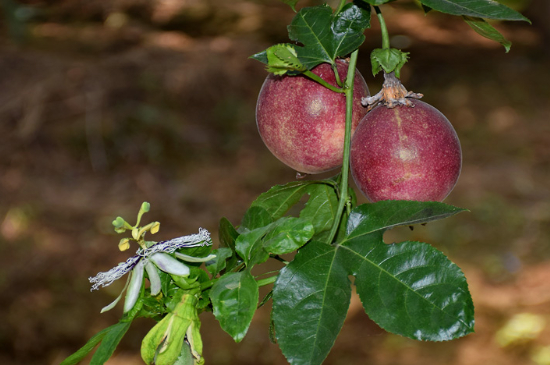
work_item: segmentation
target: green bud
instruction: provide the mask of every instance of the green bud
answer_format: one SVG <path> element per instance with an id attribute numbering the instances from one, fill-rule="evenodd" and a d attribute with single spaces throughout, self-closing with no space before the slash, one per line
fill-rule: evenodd
<path id="1" fill-rule="evenodd" d="M 144 213 L 149 212 L 150 208 L 150 203 L 146 202 L 143 202 L 141 206 L 141 209 L 140 210 Z"/>

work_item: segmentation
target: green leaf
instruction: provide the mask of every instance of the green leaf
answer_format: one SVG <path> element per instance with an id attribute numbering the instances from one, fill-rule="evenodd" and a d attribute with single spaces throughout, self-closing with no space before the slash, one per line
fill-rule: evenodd
<path id="1" fill-rule="evenodd" d="M 243 233 L 249 230 L 253 230 L 259 228 L 264 227 L 272 223 L 274 220 L 269 212 L 264 208 L 260 206 L 252 205 L 247 211 L 244 216 L 241 225 L 238 230 L 239 233 Z"/>
<path id="2" fill-rule="evenodd" d="M 266 251 L 272 254 L 280 255 L 290 253 L 295 251 L 301 247 L 312 238 L 314 232 L 314 228 L 310 221 L 302 218 L 287 217 L 279 219 L 271 230 L 266 235 L 263 240 L 263 246 Z"/>
<path id="3" fill-rule="evenodd" d="M 476 17 L 480 18 L 517 21 L 526 21 L 531 23 L 528 19 L 521 14 L 510 8 L 493 0 L 420 0 L 421 3 L 435 10 L 452 15 Z"/>
<path id="4" fill-rule="evenodd" d="M 347 4 L 338 15 L 333 16 L 331 6 L 323 5 L 301 9 L 288 27 L 289 37 L 292 41 L 300 42 L 305 47 L 296 47 L 295 50 L 302 64 L 310 69 L 321 63 L 334 64 L 336 57 L 345 56 L 360 46 L 364 40 L 363 31 L 370 26 L 370 8 L 365 9 L 353 4 Z"/>
<path id="5" fill-rule="evenodd" d="M 74 353 L 65 359 L 60 365 L 71 365 L 76 364 L 83 360 L 95 347 L 106 335 L 107 333 L 120 324 L 121 323 L 116 324 L 111 326 L 104 329 L 97 333 L 89 339 L 87 343 Z"/>
<path id="6" fill-rule="evenodd" d="M 337 256 L 337 248 L 317 241 L 313 241 L 301 249 L 292 262 L 281 270 L 273 290 L 273 319 L 278 343 L 284 355 L 292 365 L 304 364 L 321 364 L 330 350 L 342 326 L 348 310 L 351 294 L 350 284 L 347 271 Z"/>
<path id="7" fill-rule="evenodd" d="M 380 242 L 381 237 L 369 236 L 362 236 L 346 242 L 344 246 L 354 257 L 355 265 L 349 265 L 354 269 L 353 274 L 356 278 L 356 287 L 366 312 L 372 320 L 387 331 L 419 340 L 440 341 L 450 340 L 467 335 L 474 331 L 474 308 L 465 277 L 460 268 L 450 261 L 444 254 L 427 244 L 418 242 L 406 242 L 387 245 Z"/>
<path id="8" fill-rule="evenodd" d="M 230 248 L 226 247 L 222 247 L 213 251 L 216 256 L 213 260 L 206 262 L 206 268 L 210 273 L 214 277 L 221 271 L 226 268 L 226 260 L 231 257 L 233 253 Z"/>
<path id="9" fill-rule="evenodd" d="M 321 5 L 321 6 L 305 8 L 301 9 L 288 27 L 289 38 L 293 41 L 302 43 L 305 47 L 297 47 L 297 52 L 302 62 L 310 69 L 319 64 L 324 62 L 332 64 L 334 61 L 334 51 L 332 42 L 331 31 L 332 9 L 327 5 Z"/>
<path id="10" fill-rule="evenodd" d="M 360 0 L 372 5 L 376 6 L 384 4 L 389 2 L 396 1 L 394 0 Z"/>
<path id="11" fill-rule="evenodd" d="M 280 44 L 269 47 L 266 51 L 268 62 L 267 71 L 275 74 L 276 75 L 284 75 L 288 71 L 293 71 L 302 72 L 307 70 L 307 67 L 303 65 L 297 56 L 294 46 L 289 44 Z"/>
<path id="12" fill-rule="evenodd" d="M 119 343 L 129 328 L 132 322 L 130 321 L 124 321 L 110 327 L 109 326 L 110 330 L 106 334 L 97 350 L 94 354 L 90 362 L 90 365 L 102 365 L 111 357 Z"/>
<path id="13" fill-rule="evenodd" d="M 355 4 L 349 3 L 334 17 L 332 24 L 332 30 L 334 41 L 336 44 L 334 48 L 335 57 L 344 56 L 352 52 L 360 46 L 364 42 L 365 38 L 363 32 L 370 27 L 370 7 L 360 7 Z"/>
<path id="14" fill-rule="evenodd" d="M 236 242 L 236 250 L 247 266 L 250 267 L 256 264 L 264 262 L 269 258 L 269 254 L 263 249 L 262 239 L 271 227 L 270 225 L 264 227 L 260 227 L 242 234 L 238 238 Z"/>
<path id="15" fill-rule="evenodd" d="M 504 36 L 482 18 L 478 18 L 466 16 L 463 16 L 464 21 L 476 32 L 482 36 L 491 40 L 499 42 L 505 49 L 507 54 L 511 47 L 511 42 L 507 40 Z"/>
<path id="16" fill-rule="evenodd" d="M 467 210 L 438 202 L 396 201 L 386 200 L 371 204 L 364 204 L 359 206 L 352 210 L 348 221 L 347 234 L 348 239 L 363 235 L 367 235 L 374 232 L 387 230 L 400 225 L 410 225 L 414 224 L 425 223 L 436 220 L 446 218 Z"/>
<path id="17" fill-rule="evenodd" d="M 336 246 L 313 241 L 301 248 L 293 261 L 281 270 L 273 290 L 273 319 L 279 346 L 291 364 L 321 364 L 332 346 L 340 330 L 348 309 L 351 291 L 348 275 L 355 276 L 356 285 L 368 315 L 384 328 L 389 331 L 411 337 L 431 340 L 445 340 L 465 335 L 473 330 L 473 306 L 464 277 L 459 268 L 448 260 L 443 254 L 426 244 L 411 242 L 388 245 L 383 242 L 383 232 L 395 226 L 423 223 L 451 216 L 465 210 L 436 202 L 384 201 L 360 206 L 351 211 L 347 228 L 342 232 L 347 234 Z"/>
<path id="18" fill-rule="evenodd" d="M 267 65 L 268 63 L 267 50 L 264 50 L 264 51 L 257 53 L 251 56 L 248 57 L 255 60 L 256 60 Z"/>
<path id="19" fill-rule="evenodd" d="M 248 270 L 236 273 L 228 273 L 221 277 L 214 285 L 210 293 L 210 297 L 212 301 L 214 315 L 219 322 L 223 330 L 233 337 L 236 342 L 240 342 L 245 336 L 256 309 L 259 299 L 258 286 L 254 278 Z"/>
<path id="20" fill-rule="evenodd" d="M 432 202 L 391 201 L 382 201 L 377 203 L 360 206 L 353 210 L 348 221 L 347 237 L 338 245 L 350 274 L 356 277 L 356 286 L 366 312 L 372 320 L 388 331 L 415 339 L 435 341 L 449 340 L 463 336 L 473 331 L 474 319 L 474 308 L 465 277 L 459 268 L 445 257 L 441 252 L 424 243 L 414 242 L 395 243 L 388 245 L 383 242 L 383 231 L 396 226 L 427 222 L 451 216 L 464 210 L 441 203 Z"/>
<path id="21" fill-rule="evenodd" d="M 300 217 L 311 221 L 317 234 L 331 229 L 333 220 L 335 219 L 338 202 L 338 196 L 335 190 L 332 179 L 322 181 L 296 181 L 282 185 L 276 185 L 266 192 L 261 194 L 251 205 L 264 208 L 270 214 L 274 221 L 282 217 L 295 205 L 300 202 L 301 198 L 306 194 L 311 195 L 304 208 L 300 213 Z"/>
<path id="22" fill-rule="evenodd" d="M 392 49 L 374 49 L 371 54 L 371 62 L 373 75 L 375 75 L 382 70 L 387 73 L 395 72 L 396 77 L 400 78 L 400 71 L 403 66 L 407 62 L 409 53 L 407 52 L 403 52 L 399 50 L 391 48 Z"/>
<path id="23" fill-rule="evenodd" d="M 225 218 L 221 218 L 219 225 L 219 235 L 220 243 L 222 247 L 227 247 L 231 248 L 231 250 L 235 251 L 235 242 L 239 234 L 235 229 L 231 223 Z"/>

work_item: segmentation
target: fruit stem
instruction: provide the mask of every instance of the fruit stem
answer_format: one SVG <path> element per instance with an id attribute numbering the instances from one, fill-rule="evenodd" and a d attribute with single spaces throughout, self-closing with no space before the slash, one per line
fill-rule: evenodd
<path id="1" fill-rule="evenodd" d="M 320 77 L 309 70 L 307 70 L 302 73 L 306 76 L 317 82 L 332 91 L 340 93 L 344 93 L 344 89 L 336 87 L 330 84 L 324 80 Z"/>
<path id="2" fill-rule="evenodd" d="M 382 48 L 385 49 L 390 49 L 389 33 L 388 32 L 385 21 L 382 15 L 381 11 L 378 6 L 374 6 L 375 11 L 380 25 L 381 30 L 382 42 Z"/>
<path id="3" fill-rule="evenodd" d="M 344 91 L 346 99 L 346 116 L 345 129 L 344 148 L 340 186 L 339 196 L 339 203 L 333 225 L 331 229 L 328 242 L 332 243 L 336 236 L 342 217 L 345 208 L 348 202 L 348 185 L 350 157 L 350 152 L 352 128 L 352 120 L 354 88 L 355 73 L 358 55 L 358 50 L 356 50 L 351 54 L 344 87 Z"/>

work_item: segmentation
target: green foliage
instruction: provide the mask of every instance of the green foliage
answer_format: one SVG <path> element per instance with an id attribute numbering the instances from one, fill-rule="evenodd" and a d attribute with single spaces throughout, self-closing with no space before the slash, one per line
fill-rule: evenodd
<path id="1" fill-rule="evenodd" d="M 359 6 L 351 3 L 344 6 L 339 13 L 334 14 L 330 6 L 326 5 L 300 9 L 288 27 L 289 37 L 292 41 L 298 42 L 304 46 L 278 45 L 271 47 L 267 50 L 250 57 L 268 65 L 268 70 L 277 74 L 283 74 L 287 71 L 301 71 L 312 68 L 321 63 L 327 63 L 334 64 L 336 58 L 345 56 L 359 47 L 363 42 L 365 38 L 363 34 L 364 30 L 370 27 L 370 7 Z"/>
<path id="2" fill-rule="evenodd" d="M 160 281 L 160 292 L 136 284 L 137 301 L 120 322 L 96 334 L 80 349 L 64 361 L 62 365 L 77 364 L 99 344 L 91 364 L 102 364 L 111 356 L 135 317 L 153 318 L 158 322 L 143 340 L 141 354 L 147 364 L 203 364 L 199 312 L 211 310 L 223 329 L 238 343 L 245 337 L 258 305 L 260 286 L 276 283 L 259 305 L 273 299 L 270 335 L 275 335 L 283 353 L 291 364 L 321 364 L 331 349 L 345 320 L 351 297 L 352 276 L 367 316 L 388 331 L 418 340 L 447 341 L 472 333 L 474 325 L 474 308 L 465 277 L 461 270 L 441 252 L 426 243 L 409 241 L 387 244 L 383 240 L 384 231 L 400 225 L 422 224 L 449 217 L 465 210 L 438 202 L 386 201 L 356 206 L 355 192 L 347 185 L 347 163 L 340 174 L 332 179 L 296 181 L 273 187 L 253 201 L 237 229 L 224 217 L 219 222 L 219 248 L 214 250 L 208 245 L 178 248 L 172 255 L 186 262 L 190 275 L 179 276 L 155 269 L 145 277 L 136 275 L 137 283 Z M 348 101 L 352 100 L 352 87 L 358 48 L 365 41 L 364 31 L 370 27 L 371 6 L 374 6 L 382 28 L 383 48 L 372 51 L 371 57 L 373 74 L 395 72 L 397 78 L 409 54 L 389 47 L 389 38 L 379 6 L 394 0 L 358 0 L 350 3 L 341 2 L 336 12 L 327 5 L 304 8 L 297 13 L 288 28 L 289 39 L 297 44 L 277 44 L 251 57 L 267 65 L 267 70 L 277 75 L 302 73 L 315 79 L 309 70 L 322 62 L 334 65 L 337 59 L 351 54 L 347 80 L 331 90 L 344 93 Z M 510 8 L 491 0 L 419 0 L 424 8 L 460 16 L 479 34 L 502 44 L 508 52 L 511 44 L 484 19 L 529 20 Z M 144 240 L 145 232 L 156 233 L 160 227 L 157 221 L 138 228 L 142 215 L 150 209 L 149 203 L 143 203 L 134 227 L 119 216 L 112 222 L 116 232 L 132 231 L 132 238 L 120 240 L 119 249 L 127 250 L 132 239 L 143 249 L 133 258 L 134 266 L 127 268 L 133 278 L 146 250 L 156 243 Z M 270 259 L 277 259 L 282 268 L 277 275 L 253 277 L 251 270 Z M 351 132 L 351 119 L 349 114 L 346 125 L 347 137 Z M 299 0 L 282 0 L 294 9 Z M 290 263 L 282 256 L 298 251 Z M 343 155 L 349 157 L 348 147 Z M 200 265 L 206 260 L 205 270 Z"/>
<path id="3" fill-rule="evenodd" d="M 509 41 L 500 33 L 486 21 L 484 19 L 475 17 L 463 16 L 464 21 L 475 31 L 483 37 L 499 42 L 505 49 L 508 53 L 511 47 L 511 42 Z"/>
<path id="4" fill-rule="evenodd" d="M 396 77 L 400 78 L 400 71 L 403 66 L 407 62 L 409 53 L 405 52 L 395 49 L 376 49 L 372 51 L 371 56 L 372 71 L 374 76 L 382 70 L 387 73 L 395 72 Z"/>
<path id="5" fill-rule="evenodd" d="M 464 276 L 458 267 L 452 263 L 440 252 L 426 244 L 411 242 L 387 245 L 382 240 L 384 231 L 396 226 L 423 223 L 451 216 L 464 210 L 437 202 L 383 201 L 373 204 L 359 206 L 352 211 L 349 218 L 345 238 L 333 246 L 314 240 L 301 250 L 290 264 L 281 270 L 273 291 L 273 318 L 278 342 L 283 352 L 291 364 L 320 364 L 327 355 L 337 336 L 345 318 L 349 304 L 351 290 L 348 275 L 354 275 L 357 289 L 369 317 L 388 330 L 411 338 L 436 341 L 448 340 L 462 336 L 473 331 L 473 306 Z"/>
<path id="6" fill-rule="evenodd" d="M 434 10 L 453 15 L 475 17 L 489 19 L 519 21 L 525 21 L 530 22 L 527 18 L 510 8 L 493 0 L 420 0 L 421 3 Z"/>
<path id="7" fill-rule="evenodd" d="M 214 285 L 210 293 L 210 297 L 212 301 L 214 315 L 219 322 L 223 330 L 233 337 L 236 342 L 240 342 L 244 338 L 254 314 L 259 300 L 258 285 L 248 269 L 241 272 L 224 274 Z"/>

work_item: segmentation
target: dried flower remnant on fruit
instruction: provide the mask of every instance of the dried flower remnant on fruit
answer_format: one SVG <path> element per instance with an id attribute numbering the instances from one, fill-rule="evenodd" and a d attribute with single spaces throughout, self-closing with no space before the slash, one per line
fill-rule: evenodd
<path id="1" fill-rule="evenodd" d="M 367 107 L 369 111 L 378 105 L 382 104 L 389 108 L 393 108 L 399 105 L 405 105 L 410 107 L 414 107 L 414 105 L 410 99 L 419 99 L 423 97 L 423 94 L 407 91 L 400 81 L 395 75 L 394 72 L 388 73 L 383 72 L 385 80 L 383 84 L 382 90 L 372 97 L 363 97 L 361 102 L 363 106 Z"/>

